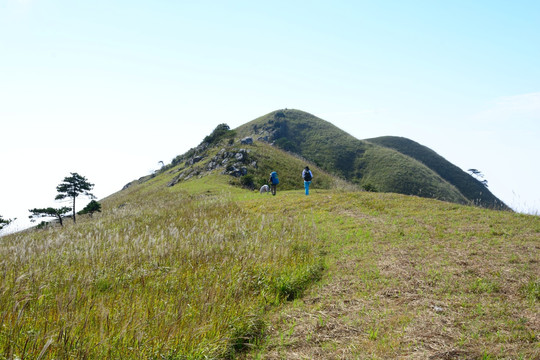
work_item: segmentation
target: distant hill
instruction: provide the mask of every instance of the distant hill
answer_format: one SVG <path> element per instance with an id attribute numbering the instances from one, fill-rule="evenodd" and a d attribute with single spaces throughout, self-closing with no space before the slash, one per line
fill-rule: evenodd
<path id="1" fill-rule="evenodd" d="M 263 185 L 268 183 L 269 174 L 273 171 L 277 171 L 279 179 L 279 191 L 298 189 L 303 189 L 302 170 L 307 164 L 318 174 L 312 185 L 316 189 L 338 189 L 359 190 L 358 187 L 320 168 L 315 164 L 295 154 L 289 153 L 279 148 L 262 141 L 244 144 L 238 139 L 234 130 L 229 130 L 222 132 L 222 124 L 198 146 L 175 158 L 170 165 L 165 166 L 157 173 L 139 179 L 125 186 L 127 188 L 135 184 L 149 181 L 160 173 L 174 174 L 173 178 L 166 184 L 170 187 L 195 177 L 201 177 L 213 174 L 226 175 L 228 184 L 251 189 L 258 189 Z M 214 136 L 221 131 L 221 136 Z"/>
<path id="2" fill-rule="evenodd" d="M 390 141 L 393 137 L 365 140 L 359 140 L 328 122 L 303 111 L 286 109 L 272 112 L 245 124 L 235 129 L 238 136 L 251 136 L 255 139 L 271 143 L 287 151 L 297 154 L 330 173 L 335 174 L 368 190 L 413 195 L 464 204 L 473 204 L 490 208 L 509 209 L 504 203 L 491 194 L 487 188 L 472 177 L 447 161 L 433 151 L 411 141 Z"/>
<path id="3" fill-rule="evenodd" d="M 254 189 L 266 183 L 270 172 L 276 170 L 280 177 L 280 190 L 302 189 L 301 170 L 308 164 L 315 173 L 313 187 L 321 189 L 350 188 L 355 186 L 368 191 L 397 193 L 441 200 L 461 204 L 467 204 L 496 209 L 509 210 L 507 206 L 495 196 L 480 182 L 443 158 L 432 150 L 409 139 L 389 136 L 366 140 L 359 140 L 328 122 L 303 111 L 286 109 L 272 112 L 234 129 L 222 123 L 196 147 L 177 157 L 160 171 L 176 174 L 168 185 L 173 186 L 182 181 L 216 172 L 230 176 L 228 182 L 233 185 Z M 137 180 L 144 183 L 158 173 Z M 251 138 L 250 143 L 242 143 L 241 138 Z"/>
<path id="4" fill-rule="evenodd" d="M 509 210 L 509 208 L 499 199 L 491 193 L 485 185 L 445 159 L 432 150 L 407 138 L 390 136 L 367 139 L 366 141 L 392 149 L 419 161 L 434 171 L 444 179 L 455 186 L 465 197 L 474 203 L 482 206 L 491 208 Z"/>

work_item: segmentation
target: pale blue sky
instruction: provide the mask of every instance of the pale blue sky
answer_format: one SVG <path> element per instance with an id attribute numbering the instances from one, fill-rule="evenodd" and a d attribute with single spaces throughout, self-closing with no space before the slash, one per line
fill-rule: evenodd
<path id="1" fill-rule="evenodd" d="M 492 191 L 510 205 L 526 211 L 540 210 L 539 172 L 538 168 L 540 119 L 540 2 L 536 1 L 225 1 L 104 1 L 0 0 L 0 106 L 2 170 L 0 177 L 0 214 L 6 217 L 26 217 L 28 208 L 54 205 L 55 187 L 71 171 L 80 173 L 96 184 L 95 193 L 100 199 L 116 191 L 126 183 L 157 168 L 160 160 L 167 162 L 197 144 L 221 122 L 235 127 L 271 111 L 285 107 L 304 110 L 331 122 L 360 139 L 386 135 L 404 136 L 429 147 L 464 170 L 473 167 L 483 171 Z"/>

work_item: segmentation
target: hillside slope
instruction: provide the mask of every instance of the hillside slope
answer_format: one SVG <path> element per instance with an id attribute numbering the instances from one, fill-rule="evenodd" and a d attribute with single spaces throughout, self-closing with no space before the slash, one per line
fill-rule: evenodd
<path id="1" fill-rule="evenodd" d="M 386 136 L 370 139 L 366 139 L 366 141 L 396 150 L 421 162 L 434 171 L 444 179 L 455 186 L 462 194 L 474 203 L 487 207 L 497 209 L 510 210 L 505 204 L 490 192 L 488 188 L 465 172 L 442 157 L 432 150 L 407 138 L 391 136 Z"/>
<path id="2" fill-rule="evenodd" d="M 186 153 L 175 158 L 171 164 L 164 167 L 153 175 L 143 177 L 126 185 L 124 190 L 135 184 L 140 184 L 151 180 L 159 174 L 164 174 L 172 177 L 166 185 L 171 187 L 193 178 L 199 178 L 210 175 L 222 175 L 224 183 L 252 190 L 258 189 L 263 185 L 268 183 L 269 174 L 273 171 L 277 171 L 279 178 L 278 190 L 303 189 L 302 170 L 308 165 L 316 175 L 311 186 L 315 189 L 335 189 L 360 190 L 358 187 L 323 170 L 313 163 L 305 159 L 286 152 L 265 142 L 258 141 L 248 144 L 242 144 L 239 139 L 232 138 L 220 139 L 214 143 L 204 142 Z M 234 135 L 233 130 L 230 135 Z"/>
<path id="3" fill-rule="evenodd" d="M 256 139 L 272 142 L 279 147 L 291 152 L 296 153 L 312 161 L 326 171 L 336 174 L 367 189 L 385 192 L 391 192 L 433 198 L 462 204 L 470 202 L 456 188 L 422 163 L 395 150 L 357 139 L 329 123 L 310 114 L 296 110 L 280 110 L 268 114 L 243 125 L 236 129 L 239 136 L 252 136 Z"/>
<path id="4" fill-rule="evenodd" d="M 391 146 L 392 142 L 380 138 L 367 141 L 357 139 L 328 122 L 302 111 L 285 109 L 272 112 L 243 125 L 236 129 L 240 136 L 252 136 L 257 139 L 273 143 L 279 147 L 308 159 L 327 171 L 338 175 L 367 189 L 384 192 L 391 192 L 437 199 L 463 204 L 468 203 L 490 208 L 509 209 L 505 205 L 476 180 L 445 160 L 434 152 L 424 147 L 422 151 L 418 151 L 419 146 L 415 147 L 416 151 L 405 151 L 413 146 Z"/>
<path id="5" fill-rule="evenodd" d="M 78 222 L 6 236 L 0 240 L 0 358 L 81 359 L 237 359 L 242 356 L 261 359 L 301 358 L 416 359 L 539 358 L 540 251 L 540 218 L 394 194 L 315 188 L 307 198 L 297 186 L 291 171 L 291 190 L 280 189 L 275 198 L 229 184 L 236 176 L 219 174 L 226 169 L 205 170 L 221 149 L 192 165 L 181 163 L 134 184 L 102 201 L 102 212 L 91 217 L 81 216 Z M 249 154 L 266 151 L 271 158 L 283 153 L 267 145 L 256 145 Z M 198 174 L 188 173 L 174 185 L 168 186 L 184 171 L 195 171 L 194 165 L 200 166 Z M 287 174 L 283 173 L 284 188 L 288 186 Z"/>

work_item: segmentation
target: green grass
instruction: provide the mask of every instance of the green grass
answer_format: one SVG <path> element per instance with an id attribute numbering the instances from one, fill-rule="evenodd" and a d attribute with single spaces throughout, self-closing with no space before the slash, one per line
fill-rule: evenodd
<path id="1" fill-rule="evenodd" d="M 295 168 L 304 162 L 298 158 L 283 173 L 284 188 L 274 197 L 230 185 L 231 177 L 205 173 L 171 187 L 166 184 L 176 175 L 174 167 L 103 200 L 103 212 L 73 224 L 6 236 L 0 239 L 0 359 L 61 359 L 124 359 L 343 358 L 427 358 L 453 352 L 465 358 L 536 358 L 540 355 L 538 290 L 540 218 L 468 207 L 439 201 L 389 194 L 349 191 L 339 181 L 328 178 L 328 189 L 315 187 L 308 198 L 297 183 Z M 253 147 L 253 156 L 266 156 L 271 160 L 277 156 L 272 147 Z"/>

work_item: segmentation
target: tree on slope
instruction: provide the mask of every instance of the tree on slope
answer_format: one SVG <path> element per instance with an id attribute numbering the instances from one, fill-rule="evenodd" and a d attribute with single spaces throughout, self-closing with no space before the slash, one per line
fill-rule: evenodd
<path id="1" fill-rule="evenodd" d="M 86 178 L 82 176 L 77 173 L 71 173 L 70 172 L 71 176 L 65 177 L 62 183 L 57 186 L 57 190 L 59 194 L 56 196 L 55 200 L 62 200 L 66 198 L 71 198 L 73 205 L 72 209 L 73 211 L 73 218 L 74 224 L 76 221 L 76 209 L 75 205 L 76 199 L 79 195 L 87 196 L 93 199 L 97 198 L 89 192 L 93 188 L 94 184 L 88 182 Z"/>
<path id="2" fill-rule="evenodd" d="M 471 169 L 467 170 L 469 171 L 471 176 L 475 176 L 479 182 L 483 184 L 486 187 L 488 187 L 488 181 L 484 179 L 485 180 L 480 180 L 480 178 L 484 178 L 484 176 L 481 171 L 480 171 L 476 169 Z"/>
<path id="3" fill-rule="evenodd" d="M 37 208 L 28 210 L 33 214 L 28 217 L 30 218 L 32 222 L 36 220 L 33 219 L 40 217 L 40 218 L 47 217 L 56 217 L 58 220 L 61 226 L 63 226 L 63 215 L 64 215 L 70 211 L 71 211 L 71 208 L 67 207 L 55 208 L 50 207 L 48 208 Z"/>
<path id="4" fill-rule="evenodd" d="M 87 206 L 77 213 L 80 215 L 82 215 L 89 214 L 91 218 L 95 212 L 101 212 L 101 204 L 98 202 L 94 200 L 91 201 L 86 205 Z"/>
<path id="5" fill-rule="evenodd" d="M 0 214 L 0 230 L 2 230 L 4 226 L 8 225 L 11 221 L 11 219 L 3 219 L 3 218 Z"/>

